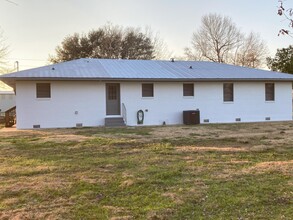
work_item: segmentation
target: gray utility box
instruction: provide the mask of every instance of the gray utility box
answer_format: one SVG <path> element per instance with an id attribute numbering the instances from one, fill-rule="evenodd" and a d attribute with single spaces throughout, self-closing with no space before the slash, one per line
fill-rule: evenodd
<path id="1" fill-rule="evenodd" d="M 183 111 L 183 123 L 186 125 L 193 125 L 200 124 L 200 111 L 198 110 L 186 110 L 188 111 Z"/>

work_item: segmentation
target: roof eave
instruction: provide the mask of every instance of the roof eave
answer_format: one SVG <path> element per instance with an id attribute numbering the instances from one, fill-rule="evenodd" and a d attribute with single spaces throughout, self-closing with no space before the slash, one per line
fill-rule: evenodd
<path id="1" fill-rule="evenodd" d="M 163 82 L 183 82 L 187 81 L 202 82 L 229 82 L 242 81 L 240 82 L 247 81 L 265 81 L 286 82 L 293 82 L 293 77 L 292 79 L 288 78 L 112 78 L 104 77 L 106 78 L 98 77 L 100 78 L 90 77 L 75 78 L 59 77 L 0 77 L 0 80 L 9 85 L 10 86 L 14 85 L 16 81 L 147 81 L 156 82 L 154 81 Z"/>

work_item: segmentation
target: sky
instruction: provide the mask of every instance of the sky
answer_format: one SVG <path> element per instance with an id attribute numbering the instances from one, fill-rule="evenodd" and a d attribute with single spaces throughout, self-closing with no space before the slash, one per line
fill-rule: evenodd
<path id="1" fill-rule="evenodd" d="M 222 15 L 231 17 L 232 21 L 245 33 L 254 32 L 259 33 L 262 39 L 267 43 L 271 57 L 276 53 L 277 48 L 287 47 L 293 43 L 293 38 L 286 36 L 278 36 L 278 31 L 282 28 L 288 28 L 288 22 L 277 15 L 278 0 L 158 0 L 40 0 L 0 0 L 0 25 L 10 52 L 8 58 L 10 68 L 16 68 L 15 62 L 19 61 L 19 69 L 22 70 L 47 65 L 49 54 L 54 55 L 56 46 L 60 44 L 65 37 L 74 33 L 86 33 L 91 30 L 99 28 L 109 22 L 115 25 L 138 27 L 144 27 L 148 26 L 164 40 L 174 57 L 184 55 L 184 48 L 190 45 L 192 34 L 200 27 L 201 21 L 201 17 L 209 13 L 217 13 Z M 293 7 L 293 2 L 286 0 L 284 6 Z"/>

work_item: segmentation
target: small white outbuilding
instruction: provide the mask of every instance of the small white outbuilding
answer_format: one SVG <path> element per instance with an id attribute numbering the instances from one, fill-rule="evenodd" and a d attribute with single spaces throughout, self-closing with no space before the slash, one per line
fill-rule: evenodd
<path id="1" fill-rule="evenodd" d="M 13 91 L 0 91 L 0 115 L 2 116 L 5 112 L 6 111 L 15 106 L 16 104 L 15 99 L 15 95 Z"/>
<path id="2" fill-rule="evenodd" d="M 16 90 L 16 101 L 17 129 L 44 128 L 54 128 L 84 126 L 124 125 L 144 125 L 183 124 L 183 111 L 191 110 L 198 112 L 199 122 L 204 123 L 254 122 L 263 121 L 275 121 L 292 120 L 292 89 L 293 75 L 275 72 L 216 63 L 199 61 L 166 61 L 144 60 L 86 59 L 80 59 L 2 75 L 0 79 Z"/>

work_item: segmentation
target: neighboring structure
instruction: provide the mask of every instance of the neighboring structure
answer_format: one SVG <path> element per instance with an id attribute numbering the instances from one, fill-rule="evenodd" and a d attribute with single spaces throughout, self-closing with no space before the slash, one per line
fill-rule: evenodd
<path id="1" fill-rule="evenodd" d="M 16 90 L 16 102 L 17 128 L 22 129 L 87 126 L 103 126 L 107 124 L 120 124 L 124 121 L 126 125 L 134 126 L 139 124 L 146 125 L 183 124 L 183 110 L 200 110 L 200 123 L 244 122 L 292 120 L 292 95 L 291 95 L 293 75 L 209 62 L 185 61 L 120 60 L 100 59 L 80 59 L 4 75 L 0 79 Z"/>
<path id="2" fill-rule="evenodd" d="M 14 92 L 12 91 L 0 91 L 0 115 L 3 116 L 4 116 L 5 111 L 6 111 L 15 106 L 16 105 L 15 96 Z"/>

